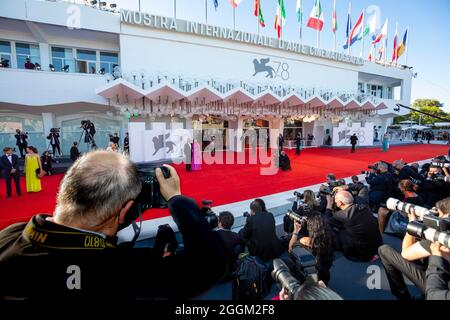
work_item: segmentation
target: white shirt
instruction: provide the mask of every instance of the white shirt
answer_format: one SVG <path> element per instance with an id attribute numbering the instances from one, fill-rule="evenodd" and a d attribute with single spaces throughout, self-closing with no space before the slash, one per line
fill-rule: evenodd
<path id="1" fill-rule="evenodd" d="M 7 155 L 7 157 L 10 163 L 12 164 L 12 155 Z"/>

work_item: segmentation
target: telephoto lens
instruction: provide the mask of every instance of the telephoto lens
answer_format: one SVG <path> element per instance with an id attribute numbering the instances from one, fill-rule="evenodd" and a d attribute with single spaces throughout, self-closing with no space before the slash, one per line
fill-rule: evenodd
<path id="1" fill-rule="evenodd" d="M 441 232 L 433 228 L 431 228 L 424 224 L 417 221 L 411 221 L 407 226 L 407 231 L 409 234 L 418 238 L 424 239 L 435 242 L 436 241 L 445 247 L 450 248 L 450 235 L 444 232 Z"/>
<path id="2" fill-rule="evenodd" d="M 450 163 L 438 162 L 432 162 L 433 167 L 434 166 L 437 166 L 441 168 L 450 168 Z"/>
<path id="3" fill-rule="evenodd" d="M 437 215 L 437 212 L 433 210 L 429 210 L 429 209 L 412 204 L 403 202 L 397 199 L 393 198 L 389 198 L 386 203 L 387 208 L 390 210 L 396 211 L 395 210 L 404 212 L 408 214 L 413 213 L 418 219 L 422 220 L 425 215 Z"/>
<path id="4" fill-rule="evenodd" d="M 298 291 L 300 287 L 300 283 L 296 278 L 292 276 L 289 269 L 285 263 L 280 259 L 273 259 L 273 270 L 271 274 L 273 279 L 281 286 L 281 288 L 285 290 L 289 297 L 289 300 L 293 300 L 297 291 Z"/>

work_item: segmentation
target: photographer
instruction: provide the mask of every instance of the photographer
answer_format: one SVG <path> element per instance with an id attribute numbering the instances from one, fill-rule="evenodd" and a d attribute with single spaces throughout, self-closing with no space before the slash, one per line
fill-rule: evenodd
<path id="1" fill-rule="evenodd" d="M 294 223 L 294 230 L 289 245 L 289 252 L 291 252 L 293 247 L 299 243 L 308 249 L 312 255 L 316 257 L 316 266 L 318 273 L 318 279 L 322 281 L 326 284 L 328 284 L 330 277 L 330 268 L 331 268 L 334 256 L 334 235 L 325 217 L 319 212 L 315 211 L 308 215 L 306 226 L 307 226 L 307 236 L 301 237 L 300 232 L 302 228 L 301 224 L 296 221 Z"/>
<path id="2" fill-rule="evenodd" d="M 430 256 L 427 270 L 426 271 L 426 300 L 450 300 L 449 281 L 450 283 L 450 249 L 442 245 L 438 242 L 433 242 L 430 247 L 432 256 Z"/>
<path id="3" fill-rule="evenodd" d="M 423 179 L 421 175 L 408 165 L 406 164 L 401 160 L 397 160 L 392 163 L 392 165 L 396 171 L 398 176 L 398 180 L 400 181 L 406 179 L 414 179 L 420 181 Z"/>
<path id="4" fill-rule="evenodd" d="M 314 211 L 320 211 L 321 207 L 319 202 L 316 200 L 314 192 L 311 190 L 305 190 L 303 194 L 295 191 L 296 199 L 293 203 L 292 211 L 300 215 L 300 216 L 304 216 L 313 212 Z M 294 224 L 292 220 L 288 216 L 284 216 L 283 220 L 284 230 L 287 233 L 292 233 L 294 229 Z"/>
<path id="5" fill-rule="evenodd" d="M 402 249 L 401 254 L 390 246 L 386 245 L 381 246 L 378 251 L 379 255 L 384 266 L 391 290 L 392 294 L 399 299 L 411 299 L 410 295 L 403 277 L 404 276 L 412 282 L 425 294 L 426 290 L 426 283 L 425 272 L 428 265 L 421 260 L 427 258 L 432 254 L 431 249 L 432 242 L 428 240 L 423 240 L 417 241 L 415 237 L 407 233 L 404 238 L 402 244 Z M 450 196 L 436 203 L 435 207 L 437 208 L 440 218 L 448 217 L 450 213 Z M 409 222 L 417 220 L 415 214 L 408 214 Z"/>
<path id="6" fill-rule="evenodd" d="M 136 166 L 122 154 L 102 151 L 88 153 L 76 161 L 63 178 L 58 195 L 56 208 L 53 216 L 40 214 L 31 218 L 30 222 L 14 224 L 0 232 L 0 297 L 14 299 L 31 299 L 51 301 L 58 299 L 108 300 L 112 301 L 133 300 L 137 298 L 186 298 L 195 296 L 209 288 L 221 279 L 227 268 L 227 262 L 220 245 L 200 213 L 194 201 L 181 195 L 179 178 L 175 168 L 165 165 L 171 176 L 165 178 L 161 169 L 155 169 L 162 196 L 168 201 L 169 210 L 183 238 L 184 250 L 183 255 L 175 254 L 165 257 L 158 255 L 150 248 L 133 248 L 128 244 L 117 244 L 117 232 L 126 224 L 135 201 L 143 188 Z"/>
<path id="7" fill-rule="evenodd" d="M 60 139 L 59 128 L 52 128 L 50 131 L 49 135 L 47 137 L 48 140 L 50 140 L 50 143 L 52 147 L 52 152 L 53 156 L 56 156 L 56 149 L 58 152 L 59 156 L 61 156 L 60 142 L 59 137 Z"/>
<path id="8" fill-rule="evenodd" d="M 333 199 L 332 195 L 327 196 L 327 206 L 326 213 L 329 218 L 329 222 L 335 233 L 335 249 L 343 252 L 346 257 L 350 260 L 368 262 L 376 255 L 378 248 L 383 242 L 377 226 L 377 222 L 368 206 L 354 203 L 353 196 L 347 191 L 338 191 Z M 333 204 L 337 209 L 333 213 Z"/>
<path id="9" fill-rule="evenodd" d="M 126 132 L 124 140 L 124 152 L 127 154 L 129 154 L 129 136 L 128 132 Z"/>
<path id="10" fill-rule="evenodd" d="M 120 139 L 118 135 L 118 133 L 114 133 L 114 135 L 110 134 L 109 133 L 110 142 L 113 143 L 117 144 L 118 147 L 119 145 Z"/>
<path id="11" fill-rule="evenodd" d="M 26 132 L 21 132 L 21 130 L 17 129 L 16 128 L 16 133 L 14 136 L 16 140 L 16 145 L 18 146 L 21 157 L 23 159 L 26 152 L 26 149 L 28 145 L 27 141 L 28 137 L 28 133 Z"/>
<path id="12" fill-rule="evenodd" d="M 425 204 L 421 196 L 417 194 L 419 187 L 410 180 L 405 179 L 400 181 L 398 187 L 403 196 L 403 202 L 408 203 L 414 204 L 423 207 Z M 391 211 L 384 207 L 380 207 L 378 211 L 378 223 L 381 235 L 383 234 L 387 223 L 391 215 Z"/>
<path id="13" fill-rule="evenodd" d="M 448 196 L 449 184 L 443 180 L 444 176 L 442 168 L 436 165 L 430 165 L 427 173 L 425 178 L 421 184 L 421 189 L 424 200 L 426 204 L 431 207 L 435 203 L 440 200 Z"/>
<path id="14" fill-rule="evenodd" d="M 278 257 L 284 252 L 282 245 L 276 234 L 276 229 L 275 220 L 272 213 L 266 211 L 265 204 L 261 199 L 256 199 L 250 203 L 250 214 L 247 218 L 244 227 L 239 231 L 239 235 L 245 242 L 249 250 L 250 255 L 259 257 L 264 261 L 269 261 Z"/>
<path id="15" fill-rule="evenodd" d="M 394 178 L 388 171 L 388 167 L 384 162 L 379 162 L 374 165 L 370 170 L 370 174 L 366 178 L 366 182 L 370 185 L 369 196 L 369 200 L 371 207 L 377 210 L 381 204 L 385 202 L 390 195 L 392 195 L 393 190 Z"/>

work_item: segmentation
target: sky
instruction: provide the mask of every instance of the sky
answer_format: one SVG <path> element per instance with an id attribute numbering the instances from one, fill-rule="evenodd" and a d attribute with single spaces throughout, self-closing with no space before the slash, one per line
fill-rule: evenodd
<path id="1" fill-rule="evenodd" d="M 412 101 L 419 98 L 427 98 L 440 100 L 444 105 L 446 111 L 450 113 L 450 0 L 354 0 L 351 4 L 351 11 L 352 23 L 356 22 L 362 10 L 366 10 L 367 18 L 375 7 L 378 13 L 379 27 L 388 19 L 388 47 L 387 58 L 392 57 L 393 41 L 396 23 L 398 27 L 398 42 L 402 38 L 406 28 L 409 27 L 408 38 L 408 65 L 412 66 L 417 75 L 413 80 L 411 96 Z M 232 27 L 232 8 L 227 0 L 218 0 L 219 6 L 216 12 L 212 0 L 116 0 L 111 2 L 117 3 L 121 7 L 133 10 L 138 10 L 140 2 L 141 11 L 164 16 L 173 16 L 176 1 L 176 18 L 193 21 L 205 22 L 205 7 L 208 12 L 208 24 L 222 26 Z M 236 29 L 257 33 L 257 21 L 253 13 L 254 0 L 242 0 L 235 13 L 236 21 Z M 331 30 L 331 20 L 333 9 L 333 0 L 320 0 L 324 16 L 324 27 L 320 35 L 320 48 L 333 49 L 334 41 L 333 34 Z M 283 29 L 283 40 L 299 40 L 299 26 L 295 12 L 297 0 L 284 0 L 286 12 L 286 23 Z M 338 30 L 336 34 L 337 50 L 345 52 L 341 45 L 346 41 L 345 37 L 349 0 L 336 0 L 336 7 Z M 277 0 L 260 0 L 266 26 L 259 31 L 265 35 L 276 37 L 276 31 L 273 26 L 276 12 Z M 317 36 L 316 31 L 305 26 L 315 0 L 303 0 L 303 6 L 304 23 L 303 30 L 303 43 L 315 46 Z M 361 40 L 352 46 L 353 54 L 359 55 L 361 50 Z M 367 58 L 371 40 L 366 37 L 364 47 L 364 57 Z M 399 63 L 406 64 L 406 54 L 400 57 Z"/>

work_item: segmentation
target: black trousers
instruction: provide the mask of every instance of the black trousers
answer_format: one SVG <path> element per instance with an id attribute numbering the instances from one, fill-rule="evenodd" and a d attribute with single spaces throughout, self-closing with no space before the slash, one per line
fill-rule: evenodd
<path id="1" fill-rule="evenodd" d="M 391 247 L 387 245 L 383 245 L 378 250 L 379 255 L 386 271 L 387 278 L 391 289 L 392 294 L 401 300 L 409 300 L 411 297 L 403 277 L 404 276 L 414 283 L 414 285 L 420 289 L 422 293 L 425 293 L 426 281 L 425 275 L 426 267 L 413 262 L 408 261 L 401 256 L 401 254 Z"/>
<path id="2" fill-rule="evenodd" d="M 189 172 L 191 171 L 191 164 L 189 163 L 190 164 L 186 163 L 186 171 Z"/>
<path id="3" fill-rule="evenodd" d="M 22 144 L 18 144 L 19 151 L 22 159 L 23 157 L 24 159 L 24 157 L 26 153 L 27 143 L 23 144 L 25 143 L 20 143 Z"/>
<path id="4" fill-rule="evenodd" d="M 355 153 L 356 151 L 355 146 L 357 145 L 352 144 L 351 153 Z"/>
<path id="5" fill-rule="evenodd" d="M 52 154 L 55 156 L 56 155 L 55 151 L 58 150 L 58 153 L 61 157 L 61 153 L 60 146 L 59 144 L 52 144 Z"/>
<path id="6" fill-rule="evenodd" d="M 7 196 L 11 196 L 12 190 L 12 181 L 13 179 L 16 189 L 17 195 L 21 195 L 20 180 L 20 173 L 17 169 L 16 173 L 12 174 L 9 173 L 9 171 L 3 171 L 2 176 L 5 180 L 6 182 Z"/>
<path id="7" fill-rule="evenodd" d="M 294 154 L 299 155 L 300 155 L 300 146 L 297 146 L 296 149 L 296 153 Z"/>

